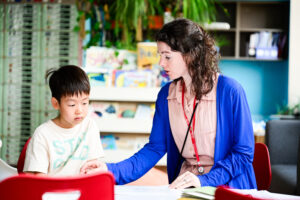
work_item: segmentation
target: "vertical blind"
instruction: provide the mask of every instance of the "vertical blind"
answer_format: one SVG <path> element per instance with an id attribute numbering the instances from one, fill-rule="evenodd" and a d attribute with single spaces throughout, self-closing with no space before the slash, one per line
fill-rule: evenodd
<path id="1" fill-rule="evenodd" d="M 57 68 L 64 65 L 70 64 L 79 65 L 80 56 L 80 43 L 78 34 L 72 30 L 76 24 L 77 12 L 76 6 L 71 2 L 60 1 L 60 3 L 30 3 L 26 3 L 0 3 L 0 84 L 0 137 L 3 144 L 0 150 L 0 157 L 8 163 L 12 165 L 16 164 L 21 150 L 26 141 L 34 132 L 37 126 L 56 115 L 56 111 L 52 109 L 50 101 L 51 96 L 50 91 L 45 79 L 46 71 L 51 68 Z"/>

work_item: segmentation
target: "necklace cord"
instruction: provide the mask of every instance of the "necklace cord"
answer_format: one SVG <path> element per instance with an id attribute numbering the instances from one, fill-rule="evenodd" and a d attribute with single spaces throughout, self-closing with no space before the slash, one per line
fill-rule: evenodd
<path id="1" fill-rule="evenodd" d="M 182 156 L 183 151 L 185 146 L 188 134 L 190 130 L 191 124 L 193 120 L 192 120 L 194 116 L 196 108 L 197 108 L 198 102 L 197 102 L 194 109 L 193 110 L 193 111 L 189 124 L 186 134 L 184 142 L 181 150 L 180 155 Z"/>

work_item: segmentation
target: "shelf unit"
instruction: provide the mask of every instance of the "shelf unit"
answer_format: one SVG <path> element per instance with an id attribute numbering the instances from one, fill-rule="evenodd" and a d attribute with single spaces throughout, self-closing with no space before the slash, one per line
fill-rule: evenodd
<path id="1" fill-rule="evenodd" d="M 113 87 L 95 86 L 91 88 L 90 97 L 90 101 L 97 101 L 128 102 L 134 102 L 151 103 L 155 103 L 160 88 L 123 88 Z M 97 121 L 100 127 L 100 132 L 111 133 L 136 133 L 149 134 L 151 130 L 152 126 L 152 119 L 146 119 L 124 118 L 98 118 Z"/>
<path id="2" fill-rule="evenodd" d="M 126 133 L 145 134 L 149 134 L 151 130 L 152 126 L 152 119 L 147 119 L 117 118 L 99 118 L 96 120 L 100 127 L 100 131 L 102 132 L 109 133 Z"/>
<path id="3" fill-rule="evenodd" d="M 247 57 L 246 51 L 249 41 L 250 34 L 257 32 L 266 31 L 274 33 L 275 32 L 281 32 L 288 33 L 289 19 L 289 1 L 246 1 L 242 2 L 238 1 L 221 0 L 222 5 L 228 12 L 230 16 L 226 16 L 223 11 L 219 8 L 216 21 L 225 22 L 230 24 L 230 30 L 218 30 L 210 31 L 216 39 L 221 37 L 226 39 L 229 43 L 229 44 L 220 48 L 221 58 L 225 60 L 247 60 L 252 61 L 259 60 L 251 57 Z M 283 59 L 279 58 L 277 59 L 267 59 L 267 61 L 278 61 Z M 286 52 L 284 52 L 283 58 L 287 57 Z M 264 60 L 266 59 L 259 59 Z"/>
<path id="4" fill-rule="evenodd" d="M 91 88 L 90 96 L 90 100 L 93 101 L 113 101 L 132 102 L 155 102 L 157 97 L 158 91 L 159 93 L 160 88 L 134 88 L 114 87 L 95 86 Z"/>
<path id="5" fill-rule="evenodd" d="M 95 86 L 91 88 L 90 101 L 111 102 L 120 102 L 143 103 L 155 103 L 160 88 L 123 88 L 113 87 Z M 145 119 L 125 118 L 110 117 L 104 118 L 99 117 L 96 121 L 100 129 L 101 135 L 112 134 L 118 137 L 123 137 L 130 136 L 131 138 L 140 137 L 146 137 L 148 138 L 151 131 L 152 125 L 152 118 Z M 105 150 L 105 162 L 117 162 L 128 158 L 138 151 L 134 150 L 122 149 L 121 148 L 114 150 Z M 166 166 L 166 155 L 155 165 L 158 166 Z"/>

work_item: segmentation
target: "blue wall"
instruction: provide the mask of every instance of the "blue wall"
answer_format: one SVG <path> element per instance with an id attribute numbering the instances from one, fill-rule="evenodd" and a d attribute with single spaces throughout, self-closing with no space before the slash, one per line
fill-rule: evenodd
<path id="1" fill-rule="evenodd" d="M 282 106 L 288 103 L 288 61 L 253 61 L 231 60 L 222 60 L 220 63 L 220 68 L 222 73 L 235 79 L 244 87 L 248 100 L 253 119 L 256 120 L 266 119 L 270 114 L 276 114 L 278 106 Z"/>

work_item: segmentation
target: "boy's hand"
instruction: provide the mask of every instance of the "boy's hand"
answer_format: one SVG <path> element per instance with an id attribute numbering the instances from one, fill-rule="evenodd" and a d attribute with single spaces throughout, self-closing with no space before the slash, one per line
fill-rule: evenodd
<path id="1" fill-rule="evenodd" d="M 182 189 L 187 188 L 192 186 L 193 187 L 200 187 L 201 185 L 200 181 L 198 177 L 192 173 L 188 171 L 187 171 L 175 179 L 169 186 L 169 188 L 174 189 Z"/>
<path id="2" fill-rule="evenodd" d="M 107 165 L 104 163 L 96 159 L 88 161 L 81 167 L 80 172 L 80 174 L 89 174 L 98 172 L 103 171 L 108 171 Z"/>

